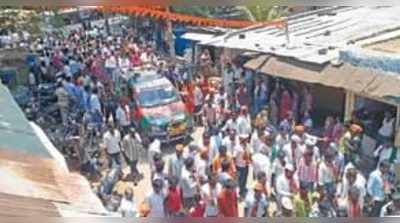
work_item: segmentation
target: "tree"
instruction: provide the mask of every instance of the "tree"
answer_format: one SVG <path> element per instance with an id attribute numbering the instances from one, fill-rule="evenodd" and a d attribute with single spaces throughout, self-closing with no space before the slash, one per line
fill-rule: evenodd
<path id="1" fill-rule="evenodd" d="M 237 19 L 239 20 L 262 21 L 266 21 L 271 20 L 287 15 L 286 7 L 277 6 L 273 6 L 266 4 L 257 4 L 259 5 L 231 6 L 221 6 L 215 7 L 203 6 L 183 7 L 175 6 L 171 7 L 171 11 L 178 13 L 185 14 L 202 17 L 211 18 Z"/>
<path id="2" fill-rule="evenodd" d="M 266 21 L 276 19 L 287 15 L 287 11 L 285 7 L 274 6 L 259 4 L 261 5 L 254 5 L 246 6 L 247 10 L 252 14 L 256 21 Z"/>

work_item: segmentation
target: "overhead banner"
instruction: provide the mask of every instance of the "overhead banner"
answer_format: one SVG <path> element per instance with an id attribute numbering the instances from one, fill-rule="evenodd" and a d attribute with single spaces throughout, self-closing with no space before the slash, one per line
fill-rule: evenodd
<path id="1" fill-rule="evenodd" d="M 157 7 L 153 6 L 149 7 L 139 6 L 120 6 L 116 7 L 108 6 L 101 6 L 100 9 L 106 12 L 133 14 L 139 16 L 151 17 L 156 19 L 169 20 L 176 22 L 187 23 L 192 25 L 203 26 L 213 26 L 231 28 L 242 28 L 255 25 L 272 25 L 282 27 L 285 22 L 282 20 L 277 20 L 265 22 L 256 22 L 241 20 L 233 20 L 221 19 L 205 18 L 182 14 L 165 11 L 162 7 Z"/>

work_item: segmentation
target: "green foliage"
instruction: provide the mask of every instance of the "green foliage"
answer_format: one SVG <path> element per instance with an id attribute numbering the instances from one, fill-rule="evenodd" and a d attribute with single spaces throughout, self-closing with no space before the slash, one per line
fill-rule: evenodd
<path id="1" fill-rule="evenodd" d="M 171 9 L 171 11 L 178 13 L 196 16 L 203 17 L 212 17 L 215 11 L 213 7 L 205 6 L 200 6 L 186 7 L 176 6 L 172 6 Z"/>
<path id="2" fill-rule="evenodd" d="M 286 9 L 282 7 L 277 7 L 268 5 L 258 4 L 260 5 L 256 5 L 246 6 L 246 7 L 250 12 L 252 14 L 256 21 L 266 21 L 276 19 L 283 16 L 287 15 L 287 13 Z"/>
<path id="3" fill-rule="evenodd" d="M 0 28 L 8 29 L 12 32 L 20 31 L 24 30 L 28 32 L 33 36 L 39 33 L 40 31 L 40 18 L 36 12 L 35 11 L 27 10 L 23 10 L 20 8 L 6 8 L 2 7 L 1 9 L 0 7 Z"/>
<path id="4" fill-rule="evenodd" d="M 54 14 L 55 15 L 51 17 L 50 20 L 51 25 L 55 28 L 59 28 L 64 26 L 65 25 L 64 18 L 55 11 Z"/>
<path id="5" fill-rule="evenodd" d="M 278 7 L 269 5 L 265 3 L 259 3 L 261 4 L 253 5 L 242 6 L 222 7 L 196 6 L 190 7 L 172 6 L 171 9 L 173 12 L 191 15 L 196 16 L 212 18 L 223 18 L 243 20 L 263 21 L 272 20 L 286 15 L 287 13 L 284 7 Z"/>

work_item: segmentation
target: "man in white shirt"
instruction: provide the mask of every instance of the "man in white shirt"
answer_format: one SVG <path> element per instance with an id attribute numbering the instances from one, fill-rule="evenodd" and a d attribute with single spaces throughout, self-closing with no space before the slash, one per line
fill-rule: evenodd
<path id="1" fill-rule="evenodd" d="M 364 199 L 366 195 L 366 188 L 365 190 L 366 185 L 366 181 L 363 175 L 358 172 L 357 169 L 353 167 L 349 167 L 346 172 L 345 170 L 344 176 L 340 185 L 338 185 L 338 194 L 341 199 L 346 200 L 347 200 L 349 192 L 350 187 L 356 187 L 359 189 L 361 196 L 358 198 L 360 198 L 359 202 L 360 204 L 364 204 Z"/>
<path id="2" fill-rule="evenodd" d="M 219 105 L 220 105 L 222 101 L 227 102 L 228 100 L 227 93 L 226 93 L 224 88 L 222 85 L 219 89 L 219 91 L 215 94 L 214 99 L 214 104 Z M 226 104 L 225 109 L 229 108 L 228 107 L 228 106 L 226 103 L 225 106 Z"/>
<path id="3" fill-rule="evenodd" d="M 237 114 L 235 112 L 231 112 L 230 115 L 230 116 L 226 122 L 224 127 L 221 129 L 224 131 L 232 129 L 236 131 L 236 133 L 238 129 L 237 118 Z"/>
<path id="4" fill-rule="evenodd" d="M 124 105 L 121 101 L 121 104 L 120 102 L 116 111 L 116 118 L 118 125 L 120 128 L 123 134 L 124 135 L 128 133 L 129 128 L 131 124 L 130 117 L 130 110 L 128 105 Z"/>
<path id="5" fill-rule="evenodd" d="M 184 208 L 189 209 L 193 204 L 194 206 L 194 199 L 198 188 L 197 179 L 197 175 L 195 171 L 194 160 L 194 159 L 190 157 L 185 160 L 185 168 L 183 168 L 182 173 L 180 184 L 182 191 L 182 195 Z"/>
<path id="6" fill-rule="evenodd" d="M 63 86 L 64 85 L 60 82 L 59 81 L 57 88 L 55 92 L 55 94 L 57 97 L 57 105 L 59 109 L 61 115 L 62 121 L 62 123 L 66 123 L 67 121 L 68 110 L 70 103 L 70 97 L 68 93 Z"/>
<path id="7" fill-rule="evenodd" d="M 105 67 L 107 71 L 107 73 L 112 80 L 114 80 L 113 75 L 114 72 L 117 67 L 117 61 L 115 57 L 113 51 L 110 56 L 105 60 Z"/>
<path id="8" fill-rule="evenodd" d="M 239 136 L 243 136 L 244 137 L 249 138 L 251 134 L 251 122 L 250 117 L 248 113 L 247 107 L 243 106 L 242 105 L 241 110 L 239 117 L 237 119 L 237 128 L 238 132 L 237 132 Z"/>
<path id="9" fill-rule="evenodd" d="M 131 65 L 129 59 L 125 54 L 123 57 L 119 57 L 118 64 L 119 62 L 119 66 L 122 72 L 122 74 L 126 74 L 128 71 Z"/>
<path id="10" fill-rule="evenodd" d="M 94 88 L 90 97 L 89 104 L 89 110 L 92 116 L 93 121 L 98 125 L 98 128 L 99 130 L 103 121 L 103 117 L 102 113 L 101 106 L 98 94 L 98 89 L 96 88 Z"/>
<path id="11" fill-rule="evenodd" d="M 208 176 L 209 175 L 211 171 L 209 163 L 208 152 L 209 152 L 207 148 L 202 148 L 199 153 L 196 157 L 195 162 L 196 172 L 198 175 L 198 177 L 200 184 L 204 184 L 207 180 Z"/>
<path id="12" fill-rule="evenodd" d="M 293 165 L 289 164 L 286 164 L 284 173 L 277 177 L 276 183 L 276 187 L 275 187 L 278 203 L 279 206 L 283 198 L 286 197 L 291 198 L 296 194 L 299 188 L 298 181 L 298 180 L 294 173 L 294 169 Z"/>
<path id="13" fill-rule="evenodd" d="M 316 140 L 313 140 L 307 137 L 304 143 L 305 144 L 300 144 L 300 147 L 303 154 L 306 149 L 308 150 L 312 150 L 313 152 L 313 161 L 315 162 L 319 162 L 321 158 L 320 151 L 319 152 L 319 147 L 316 146 Z"/>
<path id="14" fill-rule="evenodd" d="M 150 166 L 151 172 L 154 172 L 155 170 L 154 155 L 157 154 L 161 154 L 161 143 L 156 137 L 149 146 L 148 153 L 148 161 Z"/>
<path id="15" fill-rule="evenodd" d="M 214 174 L 212 174 L 208 176 L 208 183 L 202 186 L 201 190 L 201 194 L 204 202 L 206 204 L 205 211 L 205 216 L 203 217 L 217 217 L 218 213 L 218 211 L 217 198 L 222 189 L 221 183 L 220 185 L 217 180 L 217 176 Z"/>
<path id="16" fill-rule="evenodd" d="M 389 171 L 390 165 L 388 160 L 383 160 L 380 164 L 378 168 L 370 174 L 367 183 L 367 191 L 368 195 L 372 198 L 373 202 L 373 207 L 371 215 L 371 217 L 378 217 L 380 213 L 379 213 L 381 209 L 384 204 L 386 195 L 388 192 L 388 187 L 386 175 Z"/>
<path id="17" fill-rule="evenodd" d="M 263 145 L 265 140 L 270 136 L 269 132 L 265 132 L 263 128 L 262 127 L 258 127 L 260 128 L 255 129 L 252 134 L 250 140 L 250 146 L 254 154 L 258 153 L 263 147 L 264 149 L 266 145 Z"/>
<path id="18" fill-rule="evenodd" d="M 251 153 L 249 150 L 247 142 L 247 138 L 243 137 L 240 137 L 240 141 L 239 145 L 235 146 L 233 156 L 235 163 L 237 172 L 238 184 L 240 190 L 239 192 L 240 196 L 244 196 L 247 192 L 247 188 L 246 188 L 249 169 L 250 159 Z"/>
<path id="19" fill-rule="evenodd" d="M 328 149 L 325 154 L 324 160 L 320 162 L 318 169 L 318 185 L 323 186 L 329 195 L 335 195 L 336 193 L 337 182 L 340 176 L 339 167 L 334 164 L 334 153 L 333 151 Z"/>
<path id="20" fill-rule="evenodd" d="M 142 141 L 139 135 L 134 128 L 130 128 L 127 134 L 123 137 L 122 144 L 123 151 L 126 161 L 130 168 L 130 177 L 133 178 L 134 184 L 137 182 L 137 179 L 140 174 L 137 168 L 137 164 L 140 156 L 140 153 L 142 149 Z"/>
<path id="21" fill-rule="evenodd" d="M 384 141 L 388 140 L 392 140 L 393 135 L 395 127 L 395 119 L 389 111 L 385 111 L 385 116 L 382 122 L 382 125 L 378 131 L 379 140 L 378 141 L 378 145 L 382 144 Z"/>
<path id="22" fill-rule="evenodd" d="M 109 158 L 109 168 L 113 167 L 115 165 L 121 166 L 121 158 L 120 156 L 121 150 L 120 146 L 121 138 L 120 132 L 115 127 L 110 125 L 107 130 L 104 134 L 103 138 L 104 146 L 105 144 L 107 154 Z"/>
<path id="23" fill-rule="evenodd" d="M 145 201 L 149 207 L 150 211 L 148 217 L 158 217 L 160 218 L 165 217 L 165 213 L 164 206 L 165 195 L 163 193 L 163 183 L 161 179 L 154 179 L 152 182 L 153 190 L 146 196 Z"/>
<path id="24" fill-rule="evenodd" d="M 225 145 L 227 149 L 227 152 L 229 156 L 233 156 L 234 150 L 234 149 L 238 144 L 239 146 L 239 139 L 237 135 L 236 136 L 236 131 L 234 129 L 230 129 L 228 135 L 224 137 L 223 142 L 222 140 L 222 145 Z"/>
<path id="25" fill-rule="evenodd" d="M 385 140 L 382 145 L 381 145 L 375 150 L 374 155 L 378 160 L 378 166 L 384 160 L 390 160 L 388 161 L 392 164 L 400 163 L 400 153 L 397 148 L 393 146 L 393 144 L 391 140 Z"/>
<path id="26" fill-rule="evenodd" d="M 119 211 L 120 212 L 122 217 L 137 217 L 137 213 L 136 204 L 133 197 L 133 192 L 132 188 L 129 188 L 125 190 L 125 193 L 123 199 L 122 199 L 120 204 Z"/>
<path id="27" fill-rule="evenodd" d="M 254 177 L 256 177 L 258 173 L 262 171 L 262 172 L 266 173 L 267 181 L 269 185 L 266 185 L 270 187 L 271 185 L 270 186 L 272 176 L 271 165 L 270 160 L 271 160 L 269 156 L 268 155 L 268 151 L 264 149 L 256 153 L 252 156 L 253 174 Z"/>
<path id="28" fill-rule="evenodd" d="M 288 144 L 284 145 L 282 149 L 284 153 L 285 153 L 287 158 L 287 162 L 291 164 L 296 168 L 299 160 L 300 160 L 303 154 L 303 152 L 299 146 L 299 145 L 301 142 L 301 138 L 296 135 L 292 135 L 291 137 L 291 141 Z"/>
<path id="29" fill-rule="evenodd" d="M 287 157 L 283 150 L 279 150 L 277 154 L 277 155 L 276 159 L 274 159 L 271 165 L 271 171 L 272 175 L 271 180 L 271 185 L 274 186 L 276 185 L 276 181 L 279 176 L 284 174 L 285 165 L 289 162 L 287 162 Z"/>
<path id="30" fill-rule="evenodd" d="M 175 154 L 169 159 L 168 168 L 168 172 L 169 176 L 173 176 L 180 180 L 181 176 L 182 170 L 184 167 L 184 161 L 183 156 L 184 146 L 181 144 L 177 144 L 176 147 Z"/>

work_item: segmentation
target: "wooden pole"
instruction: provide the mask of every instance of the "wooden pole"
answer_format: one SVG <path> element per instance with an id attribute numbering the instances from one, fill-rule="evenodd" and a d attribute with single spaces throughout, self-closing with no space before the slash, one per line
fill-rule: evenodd
<path id="1" fill-rule="evenodd" d="M 286 44 L 287 49 L 290 45 L 290 39 L 289 30 L 288 23 L 286 20 L 285 25 L 285 29 L 286 43 Z"/>
<path id="2" fill-rule="evenodd" d="M 352 92 L 347 90 L 346 92 L 345 109 L 345 114 L 344 121 L 347 121 L 351 119 L 352 113 L 354 109 L 355 99 L 355 94 Z"/>
<path id="3" fill-rule="evenodd" d="M 168 42 L 169 46 L 169 52 L 171 57 L 174 58 L 175 58 L 176 55 L 175 50 L 175 42 L 173 37 L 172 26 L 172 21 L 169 19 L 167 19 L 167 37 Z M 169 14 L 170 10 L 170 6 L 167 6 L 166 9 L 166 10 Z"/>

